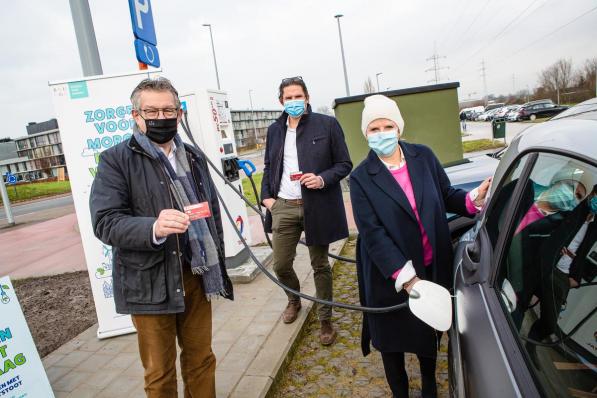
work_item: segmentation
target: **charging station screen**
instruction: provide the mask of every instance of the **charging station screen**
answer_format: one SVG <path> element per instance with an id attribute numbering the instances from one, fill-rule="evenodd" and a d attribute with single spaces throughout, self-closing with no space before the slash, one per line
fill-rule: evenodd
<path id="1" fill-rule="evenodd" d="M 229 154 L 233 153 L 233 144 L 224 144 L 223 146 L 224 150 L 224 154 Z"/>

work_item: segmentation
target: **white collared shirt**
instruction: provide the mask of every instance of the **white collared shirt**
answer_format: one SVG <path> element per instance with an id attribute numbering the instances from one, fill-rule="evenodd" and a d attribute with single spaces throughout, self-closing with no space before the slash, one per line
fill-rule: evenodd
<path id="1" fill-rule="evenodd" d="M 296 130 L 289 127 L 287 119 L 287 130 L 284 145 L 283 172 L 281 180 L 280 189 L 277 196 L 284 199 L 302 199 L 301 185 L 298 180 L 292 181 L 290 179 L 290 173 L 301 171 L 299 166 L 296 142 Z"/>
<path id="2" fill-rule="evenodd" d="M 399 165 L 398 166 L 385 162 L 382 158 L 378 156 L 380 160 L 390 171 L 400 169 L 405 165 L 406 165 L 406 160 L 402 152 L 400 145 L 398 145 L 398 150 L 400 151 L 401 155 L 401 161 Z"/>

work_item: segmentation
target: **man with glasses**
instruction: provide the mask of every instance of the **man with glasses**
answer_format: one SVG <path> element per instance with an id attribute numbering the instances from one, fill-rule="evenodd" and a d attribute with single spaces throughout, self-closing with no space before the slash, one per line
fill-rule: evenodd
<path id="1" fill-rule="evenodd" d="M 268 210 L 266 218 L 266 230 L 273 233 L 273 265 L 275 273 L 281 282 L 296 291 L 300 291 L 300 284 L 293 267 L 297 244 L 304 230 L 313 270 L 317 297 L 326 300 L 332 300 L 332 274 L 327 255 L 330 243 L 349 236 L 340 181 L 350 173 L 352 166 L 342 129 L 335 118 L 312 112 L 306 85 L 301 76 L 281 80 L 278 99 L 284 107 L 284 113 L 268 128 L 261 195 L 262 202 Z M 332 307 L 318 304 L 318 316 L 321 323 L 320 340 L 323 345 L 330 345 L 335 341 L 336 333 L 331 323 Z M 289 302 L 282 315 L 284 323 L 291 323 L 295 321 L 301 308 L 300 297 L 287 293 Z"/>
<path id="2" fill-rule="evenodd" d="M 210 299 L 217 296 L 233 299 L 233 289 L 226 272 L 222 224 L 217 196 L 203 156 L 198 151 L 182 142 L 176 131 L 182 113 L 177 91 L 166 78 L 142 80 L 131 94 L 132 114 L 136 124 L 132 138 L 105 151 L 101 155 L 90 197 L 90 207 L 95 235 L 103 242 L 113 247 L 113 278 L 116 313 L 131 314 L 133 323 L 138 333 L 138 346 L 145 373 L 145 390 L 148 397 L 177 397 L 176 360 L 176 339 L 181 349 L 180 358 L 185 397 L 215 397 L 215 357 L 211 348 L 212 323 Z"/>

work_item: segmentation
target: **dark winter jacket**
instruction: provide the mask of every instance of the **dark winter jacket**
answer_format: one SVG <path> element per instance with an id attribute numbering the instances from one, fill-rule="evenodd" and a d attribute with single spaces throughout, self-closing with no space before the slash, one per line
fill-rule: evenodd
<path id="1" fill-rule="evenodd" d="M 307 112 L 301 118 L 297 128 L 296 140 L 297 152 L 300 170 L 304 173 L 313 173 L 322 177 L 325 185 L 323 189 L 309 189 L 302 186 L 301 192 L 304 203 L 304 228 L 307 245 L 324 245 L 348 237 L 348 230 L 340 181 L 350 173 L 352 165 L 341 127 L 335 118 L 317 113 L 312 113 L 309 105 Z M 268 128 L 261 193 L 261 200 L 278 197 L 283 171 L 284 147 L 286 135 L 288 114 L 285 112 Z M 266 230 L 271 233 L 272 214 L 268 211 L 266 215 Z"/>
<path id="2" fill-rule="evenodd" d="M 433 250 L 433 264 L 424 267 L 424 254 L 419 224 L 406 195 L 389 171 L 374 152 L 370 151 L 368 157 L 351 173 L 350 184 L 351 198 L 354 216 L 359 232 L 357 247 L 357 271 L 361 305 L 377 307 L 393 306 L 407 301 L 406 291 L 397 293 L 392 275 L 408 261 L 412 260 L 418 278 L 434 281 L 448 288 L 452 273 L 453 251 L 446 211 L 470 217 L 465 204 L 466 191 L 453 188 L 443 168 L 431 149 L 422 145 L 400 142 L 411 180 L 418 213 Z M 365 314 L 363 318 L 362 347 L 365 356 L 370 352 L 370 340 L 376 349 L 383 352 L 411 352 L 430 357 L 436 356 L 436 335 L 434 330 L 418 319 L 407 308 L 384 314 Z"/>
<path id="3" fill-rule="evenodd" d="M 162 245 L 154 245 L 152 226 L 162 210 L 177 208 L 176 202 L 172 196 L 171 183 L 159 161 L 145 152 L 134 137 L 105 151 L 101 155 L 90 196 L 90 208 L 94 234 L 104 243 L 113 247 L 113 288 L 117 314 L 156 314 L 177 313 L 185 311 L 182 274 L 183 260 L 186 235 L 171 234 Z M 209 229 L 218 249 L 221 269 L 228 298 L 232 299 L 232 284 L 226 273 L 222 225 L 219 206 L 214 184 L 210 177 L 204 157 L 192 147 L 185 145 L 194 180 L 198 187 L 199 200 L 210 202 L 212 216 L 208 220 Z"/>

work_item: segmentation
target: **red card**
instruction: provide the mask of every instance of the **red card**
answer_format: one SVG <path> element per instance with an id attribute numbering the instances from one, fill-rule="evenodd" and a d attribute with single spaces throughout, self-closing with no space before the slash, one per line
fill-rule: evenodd
<path id="1" fill-rule="evenodd" d="M 298 171 L 294 172 L 291 172 L 290 175 L 290 179 L 291 181 L 295 181 L 300 180 L 300 179 L 303 175 L 302 171 Z"/>
<path id="2" fill-rule="evenodd" d="M 191 221 L 204 218 L 211 217 L 211 213 L 208 202 L 207 201 L 197 204 L 189 205 L 184 207 L 184 212 L 189 216 Z"/>

